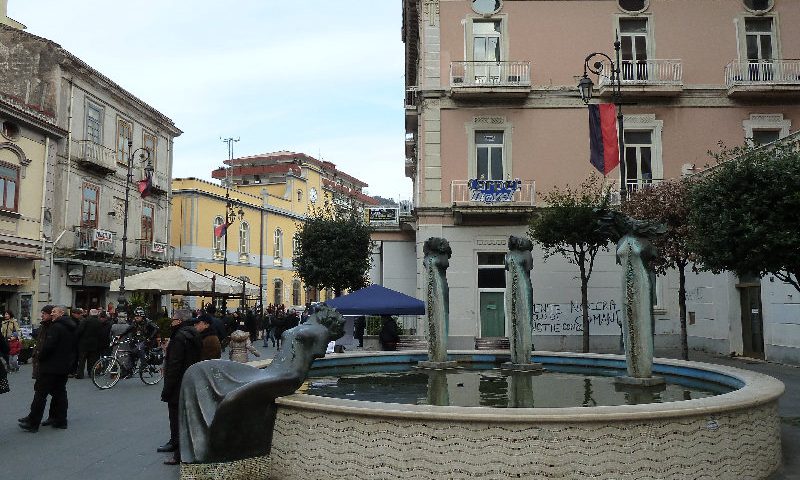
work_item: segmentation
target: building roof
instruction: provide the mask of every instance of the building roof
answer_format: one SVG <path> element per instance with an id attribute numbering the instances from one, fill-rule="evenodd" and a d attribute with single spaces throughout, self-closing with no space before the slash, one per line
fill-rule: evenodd
<path id="1" fill-rule="evenodd" d="M 326 173 L 333 174 L 359 188 L 367 187 L 368 184 L 338 169 L 334 163 L 317 159 L 303 153 L 293 152 L 285 150 L 248 156 L 223 161 L 224 164 L 234 167 L 233 175 L 241 175 L 279 173 L 286 173 L 291 170 L 296 176 L 300 174 L 299 166 L 303 163 L 309 164 L 326 171 Z M 271 170 L 241 170 L 236 167 L 257 167 L 279 165 L 286 165 L 294 163 L 294 167 L 277 167 Z M 212 171 L 212 177 L 221 179 L 225 177 L 224 168 Z"/>

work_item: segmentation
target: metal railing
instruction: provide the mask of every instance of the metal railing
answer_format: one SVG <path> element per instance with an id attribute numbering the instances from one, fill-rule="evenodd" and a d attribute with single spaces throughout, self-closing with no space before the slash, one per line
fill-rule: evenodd
<path id="1" fill-rule="evenodd" d="M 404 108 L 407 110 L 411 110 L 415 111 L 417 108 L 417 87 L 408 87 L 405 93 Z"/>
<path id="2" fill-rule="evenodd" d="M 451 201 L 455 204 L 479 205 L 512 206 L 535 206 L 535 180 L 524 180 L 519 181 L 512 193 L 507 193 L 508 182 L 516 182 L 512 180 L 496 180 L 480 180 L 481 184 L 478 189 L 470 187 L 472 182 L 468 180 L 456 180 L 451 182 Z"/>
<path id="3" fill-rule="evenodd" d="M 649 59 L 651 60 L 633 61 L 622 61 L 620 70 L 621 82 L 622 86 L 631 85 L 683 85 L 682 72 L 682 61 L 679 59 Z M 602 67 L 602 72 L 608 72 L 608 75 L 600 75 L 599 86 L 610 86 L 610 78 L 611 66 L 609 62 L 604 61 Z"/>
<path id="4" fill-rule="evenodd" d="M 104 253 L 113 255 L 117 235 L 115 232 L 103 230 L 91 227 L 74 226 L 75 242 L 75 250 L 80 251 L 88 251 Z"/>
<path id="5" fill-rule="evenodd" d="M 116 171 L 115 151 L 102 145 L 96 143 L 90 140 L 80 140 L 76 142 L 79 147 L 79 161 L 98 166 L 108 171 Z"/>
<path id="6" fill-rule="evenodd" d="M 800 60 L 796 59 L 786 59 L 788 60 L 754 61 L 732 61 L 725 68 L 725 79 L 726 85 L 728 88 L 739 85 L 800 85 Z"/>
<path id="7" fill-rule="evenodd" d="M 169 185 L 170 179 L 164 173 L 154 172 L 152 178 L 153 190 L 166 193 L 169 189 Z"/>
<path id="8" fill-rule="evenodd" d="M 460 61 L 450 63 L 450 87 L 500 87 L 531 86 L 531 81 L 530 73 L 531 67 L 530 61 Z"/>
<path id="9" fill-rule="evenodd" d="M 626 193 L 628 197 L 638 191 L 648 188 L 661 183 L 663 179 L 641 178 L 637 179 L 627 179 L 626 184 Z M 620 202 L 620 195 L 619 180 L 615 180 L 611 181 L 607 181 L 611 188 L 610 195 L 610 203 L 617 206 Z"/>
<path id="10" fill-rule="evenodd" d="M 139 249 L 139 258 L 147 260 L 151 260 L 164 262 L 167 260 L 168 246 L 162 242 L 156 242 L 146 239 L 136 239 Z M 156 251 L 158 246 L 162 251 Z"/>

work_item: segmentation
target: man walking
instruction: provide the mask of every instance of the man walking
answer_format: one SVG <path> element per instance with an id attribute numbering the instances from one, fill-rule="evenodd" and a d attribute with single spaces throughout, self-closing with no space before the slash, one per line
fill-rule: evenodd
<path id="1" fill-rule="evenodd" d="M 166 353 L 164 373 L 164 382 L 161 399 L 168 407 L 170 430 L 170 438 L 168 442 L 157 449 L 158 452 L 174 452 L 173 457 L 163 462 L 168 465 L 176 465 L 180 463 L 179 437 L 179 423 L 178 410 L 181 381 L 186 370 L 193 364 L 200 360 L 201 350 L 201 343 L 200 334 L 194 326 L 195 321 L 191 319 L 191 312 L 187 309 L 179 309 L 174 312 L 171 324 L 171 334 Z"/>
<path id="2" fill-rule="evenodd" d="M 95 309 L 90 309 L 89 316 L 78 325 L 76 332 L 78 344 L 78 365 L 75 378 L 79 379 L 83 378 L 84 374 L 91 376 L 91 370 L 95 363 L 98 359 L 101 348 L 100 340 L 102 325 L 99 316 L 99 310 Z"/>
<path id="3" fill-rule="evenodd" d="M 48 305 L 42 309 L 42 325 L 44 332 L 40 337 L 41 347 L 38 351 L 37 357 L 36 380 L 34 386 L 34 395 L 29 414 L 19 420 L 19 424 L 22 429 L 29 432 L 37 432 L 40 424 L 45 426 L 50 425 L 56 428 L 66 429 L 68 404 L 66 385 L 71 367 L 75 361 L 75 333 L 77 326 L 74 320 L 67 316 L 65 307 Z M 51 398 L 50 416 L 45 422 L 41 422 L 44 410 L 48 394 Z"/>

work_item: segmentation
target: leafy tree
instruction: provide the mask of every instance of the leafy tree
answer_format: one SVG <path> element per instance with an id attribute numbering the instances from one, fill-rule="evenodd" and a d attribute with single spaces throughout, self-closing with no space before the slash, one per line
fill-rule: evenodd
<path id="1" fill-rule="evenodd" d="M 606 249 L 610 240 L 609 233 L 603 229 L 598 228 L 598 221 L 608 204 L 610 189 L 604 186 L 594 174 L 576 190 L 567 185 L 564 189 L 556 188 L 544 196 L 544 200 L 548 206 L 540 210 L 533 218 L 529 226 L 529 238 L 543 247 L 545 259 L 557 254 L 561 255 L 569 262 L 578 266 L 580 272 L 583 333 L 583 352 L 589 352 L 588 282 L 592 273 L 596 256 L 601 249 Z"/>
<path id="2" fill-rule="evenodd" d="M 348 204 L 327 200 L 320 207 L 312 210 L 306 220 L 299 225 L 295 237 L 298 247 L 292 262 L 298 275 L 306 285 L 319 289 L 332 288 L 338 297 L 344 289 L 356 290 L 368 284 L 367 274 L 371 264 L 371 238 L 372 228 L 365 222 L 363 216 L 352 202 Z"/>
<path id="3" fill-rule="evenodd" d="M 666 234 L 650 239 L 660 255 L 652 264 L 657 274 L 665 274 L 667 269 L 674 268 L 679 271 L 679 300 L 682 358 L 688 361 L 688 340 L 686 318 L 686 268 L 695 258 L 689 246 L 691 230 L 688 220 L 689 213 L 688 200 L 688 183 L 684 180 L 673 180 L 639 190 L 630 197 L 622 206 L 622 211 L 631 217 L 643 220 L 651 220 L 666 226 Z"/>
<path id="4" fill-rule="evenodd" d="M 770 274 L 800 290 L 800 152 L 797 140 L 764 147 L 744 146 L 723 149 L 720 153 L 712 155 L 720 162 L 691 183 L 689 198 L 689 221 L 693 229 L 690 248 L 697 253 L 701 268 L 715 272 L 730 270 L 740 275 L 753 274 Z"/>

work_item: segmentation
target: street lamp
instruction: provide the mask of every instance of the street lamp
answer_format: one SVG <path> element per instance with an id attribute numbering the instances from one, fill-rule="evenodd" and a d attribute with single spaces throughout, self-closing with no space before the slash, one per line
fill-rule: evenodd
<path id="1" fill-rule="evenodd" d="M 598 57 L 606 59 L 609 63 L 611 71 L 609 78 L 612 89 L 612 100 L 616 107 L 617 115 L 619 150 L 620 186 L 620 198 L 623 202 L 627 195 L 627 185 L 624 146 L 624 128 L 621 97 L 621 69 L 620 52 L 621 44 L 618 34 L 614 43 L 615 61 L 603 52 L 593 52 L 584 59 L 584 72 L 578 83 L 578 88 L 583 102 L 588 105 L 592 97 L 594 84 L 588 75 L 588 71 L 599 76 L 604 73 L 602 60 L 589 63 Z"/>
<path id="2" fill-rule="evenodd" d="M 121 264 L 121 276 L 118 302 L 124 305 L 127 301 L 124 296 L 125 292 L 126 261 L 127 245 L 127 237 L 130 187 L 132 182 L 133 173 L 132 173 L 134 158 L 137 153 L 139 153 L 139 164 L 147 162 L 144 168 L 146 178 L 152 177 L 154 169 L 150 160 L 150 151 L 146 148 L 142 147 L 132 151 L 133 141 L 128 139 L 128 148 L 127 169 L 125 195 L 123 219 L 122 253 Z"/>

